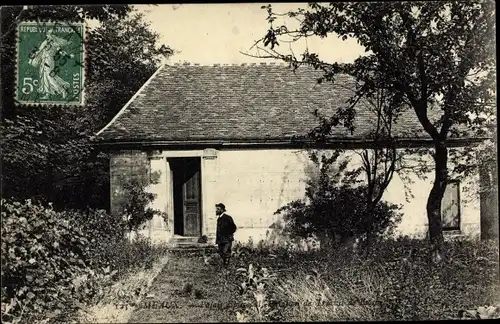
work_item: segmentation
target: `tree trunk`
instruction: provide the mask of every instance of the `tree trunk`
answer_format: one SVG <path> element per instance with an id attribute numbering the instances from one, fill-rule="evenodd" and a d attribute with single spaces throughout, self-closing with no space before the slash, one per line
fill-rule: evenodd
<path id="1" fill-rule="evenodd" d="M 367 258 L 371 249 L 373 242 L 374 237 L 373 232 L 374 215 L 375 205 L 377 205 L 373 202 L 371 197 L 370 196 L 368 204 L 367 202 L 366 217 L 366 236 L 364 242 L 361 242 L 360 248 L 360 252 L 362 257 Z"/>
<path id="2" fill-rule="evenodd" d="M 431 245 L 432 259 L 435 262 L 440 262 L 443 255 L 443 244 L 444 240 L 443 236 L 441 220 L 441 206 L 442 200 L 447 184 L 447 158 L 448 160 L 447 149 L 445 143 L 441 141 L 436 141 L 435 146 L 435 154 L 434 158 L 435 162 L 435 179 L 427 201 L 427 207 L 426 205 L 429 228 L 429 236 Z"/>
<path id="3" fill-rule="evenodd" d="M 323 252 L 330 253 L 334 250 L 335 242 L 335 238 L 333 234 L 325 232 L 320 235 L 320 248 Z"/>

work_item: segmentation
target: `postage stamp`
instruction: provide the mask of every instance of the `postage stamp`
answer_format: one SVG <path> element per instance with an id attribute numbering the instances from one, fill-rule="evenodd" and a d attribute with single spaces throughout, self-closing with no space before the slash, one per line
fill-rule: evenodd
<path id="1" fill-rule="evenodd" d="M 57 21 L 55 22 L 20 22 L 18 26 L 17 50 L 17 76 L 16 99 L 19 104 L 34 105 L 84 105 L 84 80 L 85 66 L 84 37 L 85 27 L 83 23 Z"/>

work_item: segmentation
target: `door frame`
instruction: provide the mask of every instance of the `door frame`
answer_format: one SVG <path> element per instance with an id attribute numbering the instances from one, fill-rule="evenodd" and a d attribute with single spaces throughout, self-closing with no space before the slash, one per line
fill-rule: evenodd
<path id="1" fill-rule="evenodd" d="M 200 229 L 201 235 L 206 235 L 205 230 L 205 218 L 204 212 L 206 209 L 204 196 L 205 196 L 206 185 L 205 182 L 203 156 L 203 150 L 186 150 L 182 151 L 162 151 L 161 155 L 165 160 L 167 180 L 166 182 L 167 188 L 167 212 L 171 215 L 170 224 L 170 230 L 173 235 L 174 231 L 174 214 L 173 177 L 173 171 L 170 167 L 169 163 L 168 158 L 195 158 L 195 157 L 200 159 L 200 184 L 201 188 L 200 193 Z"/>

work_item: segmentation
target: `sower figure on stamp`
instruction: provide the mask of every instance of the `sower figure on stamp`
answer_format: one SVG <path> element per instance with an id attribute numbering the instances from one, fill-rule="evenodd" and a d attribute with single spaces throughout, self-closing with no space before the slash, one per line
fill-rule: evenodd
<path id="1" fill-rule="evenodd" d="M 229 260 L 231 256 L 231 251 L 232 243 L 234 240 L 234 234 L 237 228 L 234 222 L 232 217 L 226 213 L 226 209 L 224 204 L 220 203 L 216 205 L 217 224 L 216 235 L 216 243 L 218 246 L 218 252 L 222 259 L 225 266 L 229 265 Z"/>
<path id="2" fill-rule="evenodd" d="M 70 84 L 70 83 L 64 80 L 56 74 L 56 70 L 55 57 L 57 52 L 66 54 L 62 49 L 63 47 L 68 46 L 70 42 L 60 37 L 55 36 L 53 33 L 53 29 L 49 29 L 46 35 L 46 39 L 42 41 L 39 47 L 32 55 L 28 63 L 39 68 L 39 87 L 38 92 L 43 95 L 41 99 L 48 99 L 50 95 L 60 95 L 64 98 L 66 98 Z"/>

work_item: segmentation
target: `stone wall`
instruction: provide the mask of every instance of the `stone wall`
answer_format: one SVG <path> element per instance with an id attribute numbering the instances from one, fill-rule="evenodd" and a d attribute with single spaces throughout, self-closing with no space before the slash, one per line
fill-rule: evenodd
<path id="1" fill-rule="evenodd" d="M 305 151 L 290 149 L 226 149 L 217 151 L 215 156 L 207 157 L 203 150 L 193 151 L 158 151 L 155 158 L 149 159 L 146 153 L 138 151 L 124 151 L 111 154 L 111 211 L 119 210 L 121 203 L 121 183 L 124 177 L 145 176 L 144 166 L 154 171 L 161 171 L 160 182 L 150 188 L 157 196 L 153 206 L 169 213 L 169 225 L 165 226 L 160 219 L 153 220 L 149 227 L 149 235 L 163 242 L 173 235 L 173 219 L 169 185 L 171 181 L 167 158 L 177 156 L 200 156 L 202 165 L 202 233 L 213 239 L 216 225 L 215 203 L 223 202 L 239 227 L 235 236 L 236 240 L 246 242 L 251 236 L 256 243 L 266 235 L 272 225 L 279 221 L 279 215 L 274 214 L 277 209 L 293 200 L 304 198 L 306 181 L 312 174 L 310 162 Z M 411 194 L 410 198 L 405 196 L 405 185 L 399 176 L 395 175 L 384 196 L 384 200 L 394 203 L 402 204 L 404 216 L 396 231 L 398 235 L 406 235 L 423 239 L 427 233 L 427 224 L 426 203 L 433 179 L 433 173 L 429 172 L 426 179 L 412 175 L 409 183 Z M 479 176 L 475 175 L 462 181 L 460 196 L 461 225 L 460 234 L 466 237 L 477 237 L 481 231 L 479 195 L 475 194 L 478 190 Z M 357 154 L 348 151 L 351 159 L 351 166 L 356 167 L 360 162 L 356 160 Z"/>
<path id="2" fill-rule="evenodd" d="M 135 177 L 148 177 L 150 167 L 148 158 L 146 153 L 144 152 L 133 150 L 113 152 L 110 155 L 110 209 L 111 213 L 117 213 L 122 210 L 124 202 L 124 191 L 123 184 L 131 179 Z"/>

